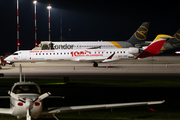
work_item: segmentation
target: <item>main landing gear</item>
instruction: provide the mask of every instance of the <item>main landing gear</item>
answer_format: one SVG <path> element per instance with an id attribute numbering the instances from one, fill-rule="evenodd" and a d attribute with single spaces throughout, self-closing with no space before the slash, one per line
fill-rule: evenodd
<path id="1" fill-rule="evenodd" d="M 98 63 L 94 62 L 93 67 L 98 67 Z"/>

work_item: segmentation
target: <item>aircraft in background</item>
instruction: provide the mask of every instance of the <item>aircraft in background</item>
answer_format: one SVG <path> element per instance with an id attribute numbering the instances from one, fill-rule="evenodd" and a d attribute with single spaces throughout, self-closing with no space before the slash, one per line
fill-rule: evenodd
<path id="1" fill-rule="evenodd" d="M 100 41 L 94 42 L 96 41 L 92 41 L 70 42 L 59 42 L 43 41 L 37 46 L 39 47 L 35 47 L 33 50 L 55 50 L 62 49 L 60 50 L 69 49 L 98 49 L 96 48 L 107 49 L 124 48 L 134 47 L 135 45 L 139 45 L 144 44 L 147 37 L 147 35 L 149 27 L 150 22 L 143 22 L 141 25 L 131 37 L 129 40 L 125 41 Z"/>
<path id="2" fill-rule="evenodd" d="M 125 103 L 107 104 L 93 105 L 77 106 L 57 107 L 49 108 L 49 109 L 44 111 L 42 108 L 43 107 L 43 103 L 42 100 L 50 96 L 50 92 L 45 93 L 41 95 L 41 91 L 39 86 L 36 83 L 32 82 L 28 82 L 22 81 L 22 75 L 21 77 L 22 71 L 21 64 L 20 67 L 20 81 L 14 84 L 12 87 L 11 91 L 8 92 L 10 96 L 1 96 L 0 98 L 10 98 L 10 108 L 0 108 L 0 114 L 12 115 L 13 116 L 17 117 L 17 119 L 22 119 L 20 118 L 26 117 L 26 120 L 31 120 L 31 117 L 35 119 L 37 119 L 40 115 L 47 114 L 51 114 L 58 120 L 58 119 L 55 115 L 55 114 L 60 113 L 69 112 L 86 110 L 103 109 L 115 108 L 122 107 L 141 106 L 153 105 L 157 104 L 161 104 L 165 102 L 164 100 L 162 101 L 141 102 Z"/>
<path id="3" fill-rule="evenodd" d="M 141 48 L 132 47 L 128 48 L 116 49 L 87 49 L 67 50 L 39 50 L 35 51 L 31 50 L 23 50 L 15 52 L 14 54 L 9 56 L 6 59 L 5 57 L 5 61 L 9 63 L 12 62 L 43 62 L 48 61 L 46 62 L 53 61 L 57 61 L 66 60 L 73 61 L 88 62 L 92 62 L 94 67 L 98 67 L 98 63 L 111 62 L 123 59 L 128 59 L 132 58 L 135 59 L 147 57 L 152 56 L 159 54 L 161 48 L 166 40 L 164 39 L 161 39 L 154 41 L 148 46 Z"/>
<path id="4" fill-rule="evenodd" d="M 168 35 L 164 35 L 165 36 L 170 37 L 172 38 L 168 38 L 164 44 L 162 50 L 163 51 L 171 50 L 175 49 L 173 50 L 178 49 L 180 48 L 180 28 L 172 37 Z M 162 38 L 164 36 L 162 35 L 161 35 Z"/>
<path id="5" fill-rule="evenodd" d="M 166 42 L 164 44 L 161 49 L 161 53 L 172 50 L 180 49 L 180 29 L 172 36 L 164 34 L 161 34 L 157 35 L 155 39 L 153 40 L 155 41 L 159 39 L 166 38 L 167 38 Z M 134 46 L 136 47 L 141 47 L 149 45 L 151 41 L 146 41 L 146 43 L 139 45 Z"/>

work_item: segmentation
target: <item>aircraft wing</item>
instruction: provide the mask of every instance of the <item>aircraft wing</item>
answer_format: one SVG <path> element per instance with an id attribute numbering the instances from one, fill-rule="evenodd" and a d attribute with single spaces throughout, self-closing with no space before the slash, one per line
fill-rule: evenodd
<path id="1" fill-rule="evenodd" d="M 11 109 L 9 108 L 0 108 L 0 114 L 7 114 L 11 115 L 12 113 Z"/>
<path id="2" fill-rule="evenodd" d="M 115 61 L 112 59 L 115 54 L 115 51 L 113 54 L 105 58 L 99 58 L 101 59 L 93 58 L 88 58 L 90 59 L 84 58 L 80 58 L 82 57 L 78 58 L 78 57 L 74 59 L 72 59 L 72 61 L 76 61 L 85 62 L 98 62 L 96 63 L 107 61 Z"/>
<path id="3" fill-rule="evenodd" d="M 93 105 L 80 106 L 76 106 L 62 107 L 57 108 L 57 107 L 52 108 L 48 108 L 48 109 L 49 110 L 44 113 L 42 114 L 49 114 L 62 113 L 66 112 L 81 111 L 88 110 L 103 109 L 118 108 L 122 107 L 126 107 L 139 106 L 144 106 L 148 105 L 161 104 L 165 102 L 164 99 L 163 101 L 159 101 L 143 102 L 139 102 L 129 103 L 125 103 L 109 104 Z"/>
<path id="4" fill-rule="evenodd" d="M 106 59 L 79 59 L 80 62 L 100 62 Z"/>
<path id="5" fill-rule="evenodd" d="M 0 99 L 6 99 L 10 98 L 10 96 L 0 96 Z"/>
<path id="6" fill-rule="evenodd" d="M 101 49 L 101 46 L 97 46 L 97 47 L 86 48 L 89 49 Z"/>

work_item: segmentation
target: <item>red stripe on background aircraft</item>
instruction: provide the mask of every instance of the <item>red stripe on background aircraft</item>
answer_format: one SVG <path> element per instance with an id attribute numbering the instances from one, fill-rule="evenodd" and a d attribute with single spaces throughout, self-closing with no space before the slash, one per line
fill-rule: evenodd
<path id="1" fill-rule="evenodd" d="M 6 61 L 10 63 L 11 62 L 33 62 L 52 61 L 69 60 L 73 61 L 90 62 L 94 63 L 93 67 L 98 67 L 98 63 L 103 62 L 108 62 L 117 61 L 117 60 L 133 58 L 134 59 L 142 58 L 152 56 L 159 54 L 161 48 L 166 40 L 164 39 L 158 39 L 160 40 L 153 41 L 149 46 L 141 48 L 129 47 L 131 48 L 113 49 L 87 49 L 67 50 L 41 50 L 37 51 L 27 50 L 23 50 L 15 52 L 13 55 L 8 56 L 5 60 Z"/>

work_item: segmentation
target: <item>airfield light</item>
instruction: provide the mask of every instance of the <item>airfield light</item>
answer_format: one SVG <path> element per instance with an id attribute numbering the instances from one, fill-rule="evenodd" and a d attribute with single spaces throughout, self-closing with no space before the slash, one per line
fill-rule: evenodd
<path id="1" fill-rule="evenodd" d="M 50 30 L 51 32 L 50 27 L 50 11 L 51 7 L 49 3 L 49 6 L 47 8 L 49 11 L 49 15 L 48 20 L 49 18 L 49 24 L 48 22 L 49 26 L 49 42 L 50 40 Z"/>
<path id="2" fill-rule="evenodd" d="M 36 0 L 32 2 L 35 4 L 38 2 Z"/>
<path id="3" fill-rule="evenodd" d="M 17 42 L 17 46 L 20 46 L 20 44 L 21 43 Z"/>
<path id="4" fill-rule="evenodd" d="M 174 53 L 179 54 L 180 54 L 180 51 L 177 51 Z"/>
<path id="5" fill-rule="evenodd" d="M 35 42 L 35 46 L 39 45 L 38 44 L 36 40 Z"/>
<path id="6" fill-rule="evenodd" d="M 50 3 L 48 7 L 47 8 L 47 9 L 51 9 Z"/>
<path id="7" fill-rule="evenodd" d="M 150 110 L 154 112 L 157 111 L 151 108 L 147 108 Z"/>

